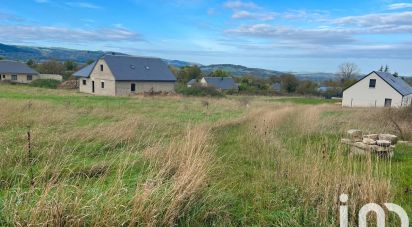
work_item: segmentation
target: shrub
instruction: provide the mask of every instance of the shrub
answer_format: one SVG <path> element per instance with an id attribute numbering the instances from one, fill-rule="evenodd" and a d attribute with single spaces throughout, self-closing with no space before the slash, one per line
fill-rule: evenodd
<path id="1" fill-rule="evenodd" d="M 212 87 L 206 87 L 198 85 L 195 85 L 189 88 L 184 85 L 178 85 L 176 89 L 176 92 L 182 94 L 186 96 L 207 96 L 218 97 L 222 97 L 225 95 L 216 89 Z"/>
<path id="2" fill-rule="evenodd" d="M 47 79 L 40 79 L 38 80 L 34 80 L 31 84 L 31 86 L 44 88 L 55 89 L 57 88 L 60 83 L 61 82 L 57 80 Z"/>

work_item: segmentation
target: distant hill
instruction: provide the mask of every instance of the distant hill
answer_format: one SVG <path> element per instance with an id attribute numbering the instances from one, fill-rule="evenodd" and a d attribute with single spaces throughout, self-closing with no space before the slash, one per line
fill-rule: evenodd
<path id="1" fill-rule="evenodd" d="M 8 59 L 13 60 L 26 61 L 30 59 L 34 59 L 38 61 L 43 61 L 52 59 L 61 61 L 65 61 L 69 60 L 74 61 L 80 63 L 84 63 L 90 60 L 94 60 L 105 54 L 105 52 L 101 51 L 71 50 L 73 49 L 57 48 L 33 47 L 22 46 L 6 45 L 0 43 L 0 56 L 4 57 Z"/>
<path id="2" fill-rule="evenodd" d="M 278 76 L 283 74 L 285 73 L 277 71 L 255 68 L 250 68 L 243 66 L 239 65 L 227 64 L 214 64 L 216 65 L 202 66 L 201 65 L 201 70 L 206 74 L 208 74 L 216 70 L 223 70 L 228 72 L 233 76 L 238 77 L 248 75 L 252 75 L 266 78 L 267 77 L 274 76 Z"/>
<path id="3" fill-rule="evenodd" d="M 111 53 L 113 52 L 98 51 L 76 50 L 63 48 L 47 47 L 38 47 L 24 46 L 1 44 L 0 42 L 0 57 L 12 60 L 26 61 L 30 59 L 33 59 L 37 61 L 44 61 L 52 59 L 60 61 L 74 61 L 78 63 L 85 63 L 91 60 L 95 60 L 105 54 Z M 198 65 L 205 75 L 206 75 L 218 69 L 228 71 L 233 77 L 238 77 L 248 75 L 252 75 L 264 78 L 272 76 L 278 76 L 283 74 L 286 72 L 256 68 L 249 68 L 241 65 L 225 64 L 216 64 L 207 66 L 195 63 L 177 60 L 162 59 L 168 64 L 177 67 L 183 67 L 187 66 Z M 330 79 L 334 77 L 334 74 L 330 73 L 293 73 L 299 77 L 299 78 L 320 81 Z M 115 53 L 119 55 L 123 53 Z"/>

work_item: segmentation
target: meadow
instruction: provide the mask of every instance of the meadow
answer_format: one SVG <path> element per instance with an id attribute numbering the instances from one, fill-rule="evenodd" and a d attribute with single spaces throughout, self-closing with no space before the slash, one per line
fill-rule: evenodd
<path id="1" fill-rule="evenodd" d="M 356 225 L 358 208 L 369 202 L 383 203 L 389 201 L 401 205 L 412 218 L 412 147 L 399 144 L 392 159 L 380 159 L 370 155 L 361 157 L 350 155 L 348 148 L 339 142 L 348 129 L 357 128 L 367 132 L 397 133 L 399 129 L 386 119 L 386 109 L 345 109 L 332 101 L 313 98 L 304 98 L 228 96 L 220 98 L 168 96 L 158 97 L 108 97 L 92 96 L 69 91 L 0 84 L 0 226 L 172 226 L 242 226 L 339 226 L 339 195 L 345 193 L 349 195 L 350 224 Z M 407 140 L 412 140 L 412 126 L 410 121 L 401 121 L 400 125 Z M 388 223 L 397 223 L 395 216 L 390 216 Z"/>

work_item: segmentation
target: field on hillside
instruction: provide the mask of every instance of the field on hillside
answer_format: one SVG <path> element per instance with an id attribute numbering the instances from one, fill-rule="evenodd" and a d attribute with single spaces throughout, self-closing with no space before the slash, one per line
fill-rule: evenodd
<path id="1" fill-rule="evenodd" d="M 412 216 L 412 148 L 405 145 L 398 145 L 393 159 L 378 159 L 373 156 L 364 157 L 350 156 L 348 148 L 339 142 L 347 129 L 356 128 L 369 132 L 397 133 L 397 129 L 385 119 L 384 109 L 343 109 L 335 103 L 319 99 L 233 96 L 222 98 L 156 97 L 98 97 L 67 91 L 0 84 L 0 226 L 23 226 L 34 225 L 67 226 L 206 225 L 231 226 L 247 225 L 302 226 L 339 226 L 339 194 L 349 194 L 350 224 L 355 225 L 358 208 L 369 202 L 383 203 L 390 201 L 400 205 Z M 412 140 L 410 122 L 402 126 L 408 139 Z M 391 215 L 390 222 L 397 221 Z"/>

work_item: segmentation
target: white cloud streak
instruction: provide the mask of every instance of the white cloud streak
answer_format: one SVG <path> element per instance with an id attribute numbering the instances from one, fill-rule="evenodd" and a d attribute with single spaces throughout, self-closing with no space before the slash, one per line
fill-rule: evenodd
<path id="1" fill-rule="evenodd" d="M 392 4 L 388 6 L 388 9 L 391 10 L 396 10 L 408 8 L 412 8 L 412 3 L 394 3 L 396 4 Z"/>

